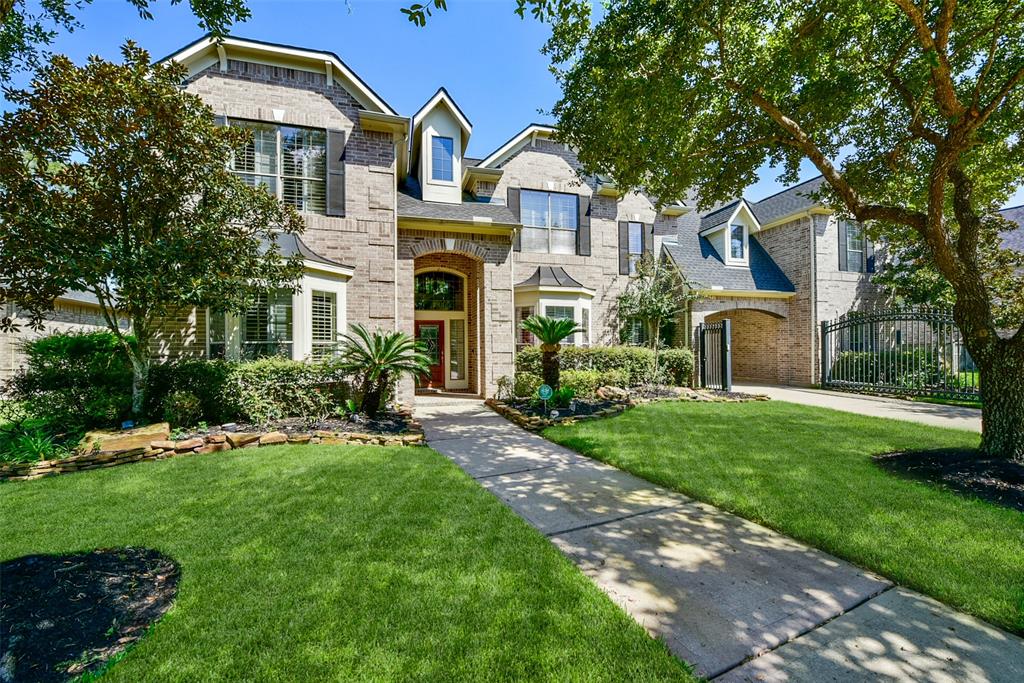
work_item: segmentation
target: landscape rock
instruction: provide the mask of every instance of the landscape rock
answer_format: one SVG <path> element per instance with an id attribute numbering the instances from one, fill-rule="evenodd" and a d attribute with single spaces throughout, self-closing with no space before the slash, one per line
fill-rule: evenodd
<path id="1" fill-rule="evenodd" d="M 272 432 L 265 434 L 259 438 L 259 446 L 287 443 L 288 437 L 285 433 L 277 431 L 279 432 Z"/>
<path id="2" fill-rule="evenodd" d="M 181 441 L 174 442 L 174 450 L 178 453 L 192 450 L 199 447 L 203 446 L 205 442 L 202 438 L 198 437 Z"/>
<path id="3" fill-rule="evenodd" d="M 197 449 L 195 452 L 200 454 L 204 454 L 223 451 L 231 450 L 230 444 L 226 443 L 211 443 Z"/>
<path id="4" fill-rule="evenodd" d="M 169 423 L 162 422 L 123 431 L 99 430 L 88 432 L 83 438 L 78 447 L 79 452 L 90 453 L 94 452 L 105 453 L 116 453 L 149 447 L 152 442 L 158 440 L 166 440 L 170 432 Z"/>
<path id="5" fill-rule="evenodd" d="M 258 441 L 261 436 L 261 433 L 241 432 L 233 432 L 226 435 L 227 442 L 234 448 L 239 448 L 251 443 Z"/>

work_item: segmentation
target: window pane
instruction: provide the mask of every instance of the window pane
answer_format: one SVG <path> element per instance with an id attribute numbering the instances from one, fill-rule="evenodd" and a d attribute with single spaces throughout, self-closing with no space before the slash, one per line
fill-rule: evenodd
<path id="1" fill-rule="evenodd" d="M 551 253 L 560 254 L 576 254 L 576 241 L 577 233 L 575 230 L 551 229 Z"/>
<path id="2" fill-rule="evenodd" d="M 744 227 L 741 225 L 734 225 L 730 227 L 730 247 L 732 259 L 744 259 Z"/>
<path id="3" fill-rule="evenodd" d="M 282 127 L 281 132 L 282 156 L 282 174 L 288 176 L 295 176 L 322 180 L 326 178 L 326 131 L 319 130 Z"/>
<path id="4" fill-rule="evenodd" d="M 450 347 L 449 351 L 450 367 L 450 380 L 463 380 L 466 376 L 465 340 L 464 327 L 464 321 L 460 319 L 452 319 L 450 322 Z"/>
<path id="5" fill-rule="evenodd" d="M 253 358 L 271 355 L 279 355 L 290 357 L 292 337 L 292 293 L 288 290 L 276 290 L 269 293 L 259 293 L 252 305 L 245 313 L 241 327 L 242 357 Z"/>
<path id="6" fill-rule="evenodd" d="M 551 227 L 566 228 L 575 230 L 578 226 L 578 212 L 577 203 L 578 199 L 576 195 L 554 193 L 550 193 L 550 213 Z"/>
<path id="7" fill-rule="evenodd" d="M 436 180 L 449 181 L 453 181 L 453 139 L 448 137 L 432 136 L 432 178 Z"/>
<path id="8" fill-rule="evenodd" d="M 453 273 L 437 272 L 429 272 L 415 276 L 414 297 L 414 310 L 464 311 L 463 278 Z"/>
<path id="9" fill-rule="evenodd" d="M 864 236 L 858 224 L 851 222 L 846 222 L 847 240 L 847 248 L 851 251 L 863 251 L 864 247 Z"/>
<path id="10" fill-rule="evenodd" d="M 253 135 L 253 139 L 237 152 L 232 162 L 232 170 L 240 172 L 248 172 L 266 174 L 277 174 L 277 131 L 275 126 L 260 123 L 232 120 L 230 126 L 249 129 Z"/>
<path id="11" fill-rule="evenodd" d="M 281 198 L 284 203 L 292 206 L 301 211 L 321 213 L 326 213 L 326 183 L 322 181 L 291 178 L 286 177 L 282 179 L 283 184 Z"/>
<path id="12" fill-rule="evenodd" d="M 272 176 L 258 175 L 246 173 L 238 173 L 239 177 L 250 187 L 263 187 L 267 192 L 273 196 L 277 197 L 277 180 L 276 176 Z"/>
<path id="13" fill-rule="evenodd" d="M 556 319 L 563 319 L 574 320 L 574 306 L 545 306 L 545 313 L 546 317 Z M 575 332 L 560 343 L 564 345 L 575 345 Z"/>
<path id="14" fill-rule="evenodd" d="M 312 301 L 311 320 L 312 358 L 319 360 L 333 355 L 337 346 L 337 335 L 336 294 L 332 292 L 312 291 Z"/>
<path id="15" fill-rule="evenodd" d="M 581 308 L 581 321 L 580 326 L 583 330 L 581 334 L 581 344 L 588 347 L 590 343 L 590 309 L 586 308 Z"/>
<path id="16" fill-rule="evenodd" d="M 548 230 L 543 228 L 537 228 L 523 227 L 521 237 L 521 248 L 523 252 L 546 253 L 549 251 L 548 244 Z"/>
<path id="17" fill-rule="evenodd" d="M 527 190 L 522 190 L 520 197 L 520 207 L 521 221 L 524 226 L 547 227 L 548 223 L 548 197 L 547 193 Z"/>
<path id="18" fill-rule="evenodd" d="M 636 255 L 642 254 L 643 248 L 643 223 L 631 222 L 628 225 L 628 253 Z"/>

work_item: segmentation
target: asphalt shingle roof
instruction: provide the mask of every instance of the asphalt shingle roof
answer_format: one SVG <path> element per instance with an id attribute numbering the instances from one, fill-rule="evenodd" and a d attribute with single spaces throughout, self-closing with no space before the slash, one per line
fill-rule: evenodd
<path id="1" fill-rule="evenodd" d="M 566 272 L 564 268 L 557 266 L 539 266 L 530 277 L 523 281 L 516 284 L 515 287 L 533 286 L 550 287 L 586 287 L 583 284 L 573 278 Z"/>
<path id="2" fill-rule="evenodd" d="M 275 234 L 275 241 L 281 255 L 286 258 L 289 258 L 297 255 L 307 261 L 348 268 L 352 267 L 330 259 L 319 254 L 312 250 L 297 234 Z M 264 241 L 263 246 L 264 250 L 268 247 L 268 243 Z"/>
<path id="3" fill-rule="evenodd" d="M 1003 217 L 1018 224 L 1019 227 L 1015 230 L 1010 230 L 1002 234 L 1004 244 L 1007 248 L 1019 251 L 1024 252 L 1024 205 L 1014 207 L 1001 210 L 1000 213 Z"/>
<path id="4" fill-rule="evenodd" d="M 495 203 L 464 201 L 458 204 L 425 201 L 422 199 L 418 183 L 412 179 L 407 179 L 406 183 L 399 189 L 398 200 L 398 216 L 404 218 L 417 218 L 433 220 L 444 220 L 456 222 L 477 222 L 481 219 L 489 220 L 494 223 L 505 225 L 520 225 L 519 221 L 506 205 Z"/>
<path id="5" fill-rule="evenodd" d="M 664 242 L 664 249 L 689 281 L 700 289 L 711 289 L 717 287 L 727 290 L 759 292 L 764 291 L 794 292 L 795 288 L 786 275 L 752 234 L 749 238 L 749 267 L 727 267 L 722 257 L 707 239 L 700 236 L 701 222 L 697 216 L 683 216 L 679 223 L 680 231 L 677 240 Z"/>
<path id="6" fill-rule="evenodd" d="M 725 204 L 706 213 L 701 216 L 700 229 L 705 230 L 724 224 L 730 217 L 730 216 L 742 199 L 735 199 Z"/>
<path id="7" fill-rule="evenodd" d="M 755 216 L 761 225 L 765 225 L 786 216 L 806 210 L 819 204 L 808 196 L 820 190 L 824 180 L 823 176 L 818 176 L 763 199 L 750 205 Z"/>

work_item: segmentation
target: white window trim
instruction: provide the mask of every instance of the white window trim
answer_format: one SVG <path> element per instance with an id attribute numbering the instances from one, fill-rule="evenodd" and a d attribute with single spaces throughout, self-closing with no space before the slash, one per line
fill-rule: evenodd
<path id="1" fill-rule="evenodd" d="M 554 231 L 559 231 L 573 234 L 578 244 L 580 199 L 579 195 L 567 192 L 562 192 L 551 190 L 541 190 L 530 188 L 520 188 L 520 207 L 521 207 L 523 193 L 535 193 L 547 195 L 548 200 L 547 217 L 548 223 L 550 223 L 552 213 L 551 208 L 551 195 L 560 195 L 574 197 L 576 204 L 575 214 L 576 220 L 576 228 L 563 228 L 549 225 L 543 226 L 522 224 L 523 229 L 547 230 L 547 250 L 543 252 L 523 251 L 527 253 L 541 253 L 559 256 L 575 255 L 576 251 L 575 246 L 572 253 L 557 253 L 552 251 L 552 235 Z M 523 211 L 520 209 L 520 216 Z"/>
<path id="2" fill-rule="evenodd" d="M 430 148 L 428 153 L 429 169 L 429 180 L 432 184 L 452 186 L 456 184 L 456 168 L 455 137 L 448 135 L 443 135 L 431 132 L 429 135 Z M 452 176 L 451 180 L 447 180 L 434 177 L 434 166 L 433 143 L 435 139 L 445 139 L 450 141 L 452 146 L 451 159 Z"/>
<path id="3" fill-rule="evenodd" d="M 516 310 L 527 307 L 532 307 L 535 315 L 546 315 L 548 307 L 573 307 L 573 320 L 580 326 L 582 322 L 582 312 L 585 308 L 588 312 L 588 326 L 586 330 L 577 334 L 576 346 L 588 346 L 593 344 L 594 317 L 592 303 L 593 290 L 581 290 L 577 288 L 552 288 L 541 290 L 534 287 L 516 289 L 514 299 L 514 306 Z M 517 329 L 515 341 L 518 349 L 523 346 Z M 534 336 L 533 345 L 540 343 Z"/>
<path id="4" fill-rule="evenodd" d="M 749 265 L 749 237 L 750 231 L 749 226 L 744 223 L 739 223 L 731 222 L 726 225 L 724 238 L 725 250 L 725 261 L 727 266 L 745 266 Z M 743 258 L 736 259 L 732 254 L 732 230 L 736 227 L 741 227 L 743 232 Z"/>

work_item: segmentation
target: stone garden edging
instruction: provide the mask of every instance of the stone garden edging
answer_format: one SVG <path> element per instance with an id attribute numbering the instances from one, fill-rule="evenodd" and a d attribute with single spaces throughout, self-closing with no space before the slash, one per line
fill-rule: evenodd
<path id="1" fill-rule="evenodd" d="M 554 425 L 571 424 L 578 422 L 608 417 L 619 414 L 637 404 L 632 402 L 617 404 L 588 415 L 572 415 L 553 419 L 537 416 L 530 416 L 500 400 L 493 398 L 488 398 L 483 402 L 495 412 L 523 428 L 532 431 L 539 431 Z"/>
<path id="2" fill-rule="evenodd" d="M 410 446 L 424 446 L 424 435 L 420 423 L 411 421 L 408 432 L 401 434 L 378 434 L 351 432 L 316 431 L 287 434 L 280 431 L 258 432 L 221 432 L 180 440 L 169 440 L 169 425 L 163 423 L 125 432 L 91 432 L 83 439 L 82 444 L 93 443 L 95 447 L 87 452 L 63 459 L 0 465 L 0 481 L 20 481 L 150 460 L 160 460 L 182 455 L 204 454 L 233 450 L 287 444 Z M 101 439 L 103 435 L 109 435 L 106 446 Z"/>

